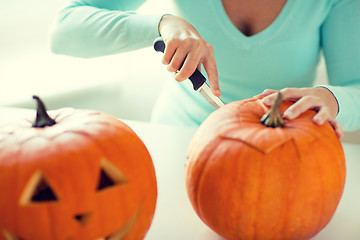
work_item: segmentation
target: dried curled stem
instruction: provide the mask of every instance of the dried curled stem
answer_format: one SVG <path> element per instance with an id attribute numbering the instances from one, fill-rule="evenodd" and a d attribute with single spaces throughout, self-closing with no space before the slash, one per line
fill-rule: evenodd
<path id="1" fill-rule="evenodd" d="M 56 124 L 55 120 L 53 119 L 48 115 L 44 104 L 39 97 L 34 95 L 33 98 L 37 103 L 37 112 L 35 121 L 33 123 L 32 127 L 41 128 L 43 128 L 47 126 L 51 126 L 55 124 Z"/>
<path id="2" fill-rule="evenodd" d="M 269 111 L 265 114 L 263 116 L 261 119 L 261 123 L 268 127 L 272 127 L 274 128 L 279 127 L 283 127 L 284 123 L 284 121 L 281 115 L 280 108 L 283 98 L 283 97 L 282 93 L 278 92 L 277 96 Z"/>

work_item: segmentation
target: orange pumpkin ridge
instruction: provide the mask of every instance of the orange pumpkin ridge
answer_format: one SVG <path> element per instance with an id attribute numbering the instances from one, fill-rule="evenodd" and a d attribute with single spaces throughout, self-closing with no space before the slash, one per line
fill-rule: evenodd
<path id="1" fill-rule="evenodd" d="M 313 123 L 312 118 L 316 112 L 309 110 L 293 120 L 285 119 L 283 127 L 266 127 L 261 122 L 261 118 L 268 110 L 259 97 L 231 103 L 224 106 L 214 112 L 203 122 L 194 135 L 189 145 L 187 162 L 185 172 L 187 193 L 194 209 L 203 222 L 220 235 L 228 239 L 280 239 L 308 239 L 314 236 L 326 226 L 332 217 L 342 196 L 346 176 L 345 159 L 341 143 L 337 137 L 331 125 L 327 122 L 320 126 Z M 285 101 L 281 104 L 280 113 L 284 112 L 293 103 Z"/>
<path id="2" fill-rule="evenodd" d="M 35 240 L 67 240 L 71 239 L 82 240 L 93 240 L 112 236 L 128 240 L 143 239 L 150 227 L 155 210 L 157 195 L 157 187 L 155 171 L 151 157 L 145 145 L 132 129 L 123 122 L 108 114 L 90 110 L 61 109 L 53 111 L 48 111 L 48 116 L 56 122 L 50 126 L 32 127 L 32 121 L 28 119 L 16 121 L 0 125 L 0 190 L 4 197 L 0 197 L 0 240 L 18 239 Z"/>

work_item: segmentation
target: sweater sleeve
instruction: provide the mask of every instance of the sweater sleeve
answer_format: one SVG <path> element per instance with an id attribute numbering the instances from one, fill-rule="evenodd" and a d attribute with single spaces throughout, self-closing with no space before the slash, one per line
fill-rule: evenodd
<path id="1" fill-rule="evenodd" d="M 145 0 L 73 0 L 60 11 L 51 31 L 50 38 L 51 49 L 54 53 L 87 58 L 108 55 L 137 49 L 150 46 L 155 38 L 159 36 L 158 29 L 158 25 L 162 15 L 145 15 L 137 14 L 134 10 L 140 6 Z"/>
<path id="2" fill-rule="evenodd" d="M 352 131 L 360 129 L 360 27 L 360 0 L 338 0 L 333 6 L 327 18 L 322 27 L 322 46 L 328 74 L 329 85 L 325 85 L 335 96 L 339 105 L 339 111 L 337 116 L 337 120 L 342 123 L 345 131 Z"/>

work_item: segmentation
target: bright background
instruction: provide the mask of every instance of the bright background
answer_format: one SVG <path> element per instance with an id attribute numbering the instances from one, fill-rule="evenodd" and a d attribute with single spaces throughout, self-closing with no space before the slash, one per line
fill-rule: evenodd
<path id="1" fill-rule="evenodd" d="M 108 112 L 120 118 L 148 121 L 157 96 L 162 87 L 163 81 L 171 79 L 171 75 L 167 72 L 165 67 L 161 63 L 161 53 L 155 52 L 152 47 L 140 50 L 122 54 L 89 59 L 84 59 L 54 54 L 50 52 L 49 33 L 57 12 L 66 2 L 65 0 L 13 0 L 11 1 L 0 1 L 0 106 L 9 106 L 33 108 L 35 104 L 31 96 L 36 94 L 45 100 L 48 109 L 54 109 L 64 107 L 89 108 Z M 140 12 L 171 12 L 171 1 L 150 0 L 139 9 Z"/>
<path id="2" fill-rule="evenodd" d="M 35 104 L 30 96 L 37 94 L 45 100 L 48 108 L 53 109 L 64 107 L 69 107 L 93 109 L 107 112 L 119 118 L 143 121 L 149 121 L 152 108 L 163 85 L 164 81 L 171 81 L 173 76 L 166 71 L 166 67 L 161 64 L 161 54 L 154 51 L 151 47 L 123 54 L 89 59 L 84 59 L 52 54 L 49 45 L 49 33 L 57 12 L 66 2 L 65 0 L 9 0 L 0 2 L 0 106 L 6 106 L 34 108 Z M 173 13 L 173 8 L 171 1 L 159 0 L 148 0 L 139 10 L 139 12 L 150 13 Z M 317 83 L 326 81 L 326 72 L 323 60 L 318 69 Z M 347 133 L 344 140 L 360 143 L 360 130 L 356 133 Z"/>

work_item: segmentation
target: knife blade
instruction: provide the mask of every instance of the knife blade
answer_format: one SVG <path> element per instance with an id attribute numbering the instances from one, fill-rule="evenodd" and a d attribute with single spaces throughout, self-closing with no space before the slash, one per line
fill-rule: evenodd
<path id="1" fill-rule="evenodd" d="M 200 92 L 201 95 L 216 109 L 217 109 L 224 105 L 223 101 L 218 97 L 214 96 L 209 86 L 206 82 L 206 79 L 201 72 L 197 69 L 196 69 L 192 75 L 188 78 L 191 82 L 194 90 Z M 162 38 L 160 37 L 156 39 L 155 40 L 153 45 L 155 50 L 155 51 L 162 52 L 164 53 L 165 49 L 165 44 Z"/>

